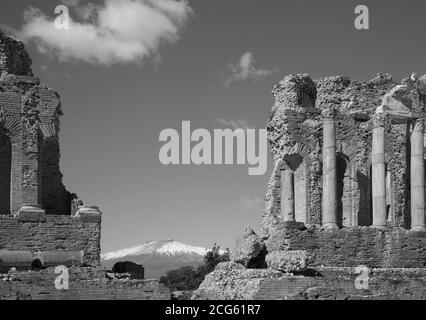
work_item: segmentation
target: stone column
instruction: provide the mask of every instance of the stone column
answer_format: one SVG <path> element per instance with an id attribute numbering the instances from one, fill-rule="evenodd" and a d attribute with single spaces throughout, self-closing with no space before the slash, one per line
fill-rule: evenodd
<path id="1" fill-rule="evenodd" d="M 411 135 L 411 167 L 410 171 L 411 179 L 410 191 L 411 197 L 411 231 L 426 231 L 425 225 L 424 202 L 424 140 L 423 136 L 424 132 L 424 124 L 423 119 L 416 120 L 414 128 Z"/>
<path id="2" fill-rule="evenodd" d="M 338 229 L 337 220 L 337 181 L 336 158 L 336 143 L 335 120 L 335 114 L 336 112 L 334 108 L 328 108 L 323 111 L 323 163 L 323 195 L 322 218 L 322 224 L 325 229 Z"/>
<path id="3" fill-rule="evenodd" d="M 41 201 L 41 184 L 39 162 L 39 142 L 37 125 L 31 117 L 28 116 L 24 118 L 22 125 L 21 138 L 22 136 L 21 145 L 21 186 L 21 205 L 17 213 L 20 219 L 27 221 L 45 221 L 45 212 L 40 205 Z"/>
<path id="4" fill-rule="evenodd" d="M 372 144 L 372 152 L 371 156 L 372 162 L 372 186 L 373 208 L 373 227 L 380 228 L 384 228 L 387 226 L 386 201 L 386 183 L 385 160 L 385 114 L 375 114 L 373 121 Z"/>
<path id="5" fill-rule="evenodd" d="M 290 169 L 286 169 L 281 171 L 281 214 L 285 222 L 286 221 L 295 221 L 295 210 L 294 203 L 295 205 L 294 196 L 294 172 Z"/>

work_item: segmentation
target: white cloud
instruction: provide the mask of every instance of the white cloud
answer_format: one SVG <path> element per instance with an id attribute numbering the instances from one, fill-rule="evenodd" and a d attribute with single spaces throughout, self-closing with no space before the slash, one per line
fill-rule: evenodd
<path id="1" fill-rule="evenodd" d="M 249 125 L 249 124 L 248 120 L 239 119 L 233 120 L 227 120 L 219 118 L 218 120 L 217 118 L 218 123 L 219 123 L 224 126 L 230 128 L 234 130 L 239 129 L 243 129 L 245 130 L 254 128 L 254 126 Z"/>
<path id="2" fill-rule="evenodd" d="M 233 83 L 238 81 L 249 80 L 258 81 L 264 79 L 269 76 L 278 71 L 278 69 L 271 70 L 260 68 L 256 68 L 254 65 L 254 55 L 250 52 L 245 52 L 241 57 L 238 63 L 234 65 L 229 63 L 228 70 L 230 73 L 225 81 L 225 86 L 228 87 Z"/>
<path id="3" fill-rule="evenodd" d="M 241 208 L 248 211 L 254 211 L 261 210 L 263 207 L 264 202 L 262 199 L 255 197 L 251 197 L 243 195 L 241 195 L 240 202 Z"/>
<path id="4" fill-rule="evenodd" d="M 187 0 L 104 0 L 99 4 L 88 4 L 82 5 L 79 0 L 66 0 L 66 4 L 70 7 L 70 23 L 69 30 L 57 30 L 54 26 L 54 17 L 48 17 L 37 8 L 29 7 L 24 14 L 25 22 L 21 29 L 15 32 L 18 37 L 25 41 L 35 41 L 40 52 L 57 56 L 60 61 L 80 61 L 105 66 L 122 63 L 140 63 L 144 58 L 158 54 L 159 47 L 164 43 L 172 43 L 177 41 L 182 30 L 192 12 Z"/>

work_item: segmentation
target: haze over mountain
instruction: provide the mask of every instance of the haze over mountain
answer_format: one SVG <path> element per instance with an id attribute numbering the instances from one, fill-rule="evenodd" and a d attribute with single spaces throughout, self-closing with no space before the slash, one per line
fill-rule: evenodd
<path id="1" fill-rule="evenodd" d="M 185 266 L 197 266 L 203 263 L 204 256 L 210 249 L 202 247 L 188 245 L 173 240 L 150 241 L 146 242 L 139 246 L 121 249 L 116 251 L 105 253 L 101 255 L 101 262 L 102 266 L 108 269 L 112 269 L 113 265 L 119 261 L 129 261 L 141 264 L 145 267 L 145 278 L 150 279 L 157 279 L 163 275 L 169 270 L 173 270 Z"/>

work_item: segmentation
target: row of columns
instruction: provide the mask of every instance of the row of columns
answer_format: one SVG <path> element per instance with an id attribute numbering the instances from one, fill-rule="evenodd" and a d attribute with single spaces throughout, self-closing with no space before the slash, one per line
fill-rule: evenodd
<path id="1" fill-rule="evenodd" d="M 424 161 L 424 119 L 415 119 L 413 128 L 410 139 L 411 146 L 410 169 L 410 181 L 411 231 L 426 231 L 425 224 L 425 208 Z M 377 228 L 386 228 L 387 224 L 386 195 L 386 180 L 385 147 L 385 132 L 386 114 L 376 114 L 374 120 L 373 126 L 372 163 L 372 184 L 373 206 L 373 226 Z"/>
<path id="2" fill-rule="evenodd" d="M 323 193 L 322 224 L 325 229 L 337 229 L 337 169 L 336 146 L 336 132 L 335 123 L 336 111 L 332 107 L 322 111 L 323 119 Z M 387 228 L 386 181 L 385 140 L 385 130 L 386 114 L 376 114 L 373 120 L 372 143 L 372 151 L 371 155 L 372 167 L 373 228 Z M 426 231 L 425 224 L 425 210 L 424 151 L 424 119 L 416 119 L 411 136 L 411 177 L 410 181 L 411 207 L 411 231 Z M 281 209 L 284 220 L 289 221 L 295 221 L 294 198 L 294 172 L 289 168 L 282 171 L 282 202 Z"/>
<path id="3" fill-rule="evenodd" d="M 425 204 L 424 191 L 425 193 L 424 178 L 424 124 L 423 120 L 417 120 L 411 136 L 411 180 L 411 229 L 414 231 L 426 231 L 425 224 L 425 215 L 424 217 Z"/>

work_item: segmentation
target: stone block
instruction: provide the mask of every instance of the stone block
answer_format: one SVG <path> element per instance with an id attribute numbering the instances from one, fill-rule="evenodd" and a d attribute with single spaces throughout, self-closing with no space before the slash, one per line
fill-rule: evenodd
<path id="1" fill-rule="evenodd" d="M 275 251 L 267 254 L 265 259 L 268 266 L 270 268 L 282 271 L 287 273 L 298 272 L 303 271 L 307 269 L 308 259 L 308 252 L 304 250 L 297 250 L 293 251 Z"/>
<path id="2" fill-rule="evenodd" d="M 63 265 L 68 267 L 75 266 L 83 266 L 83 257 L 84 255 L 82 250 L 80 251 L 44 251 L 39 253 L 36 256 L 42 263 L 44 267 L 50 267 L 54 266 Z"/>
<path id="3" fill-rule="evenodd" d="M 242 265 L 242 264 L 230 261 L 226 261 L 228 262 L 222 262 L 216 265 L 215 270 L 242 270 L 246 268 Z"/>
<path id="4" fill-rule="evenodd" d="M 75 218 L 82 222 L 89 223 L 100 223 L 101 221 L 101 216 L 102 214 L 99 208 L 91 206 L 82 206 L 82 207 L 78 209 L 74 217 Z"/>
<path id="5" fill-rule="evenodd" d="M 246 267 L 255 267 L 256 261 L 261 255 L 265 248 L 263 241 L 251 228 L 247 227 L 243 233 L 237 238 L 234 250 L 232 251 L 231 258 L 232 261 L 239 263 Z"/>
<path id="6" fill-rule="evenodd" d="M 33 261 L 33 256 L 31 252 L 29 251 L 18 251 L 4 250 L 0 250 L 0 267 L 5 267 L 9 268 L 13 267 L 20 268 L 30 268 Z"/>

